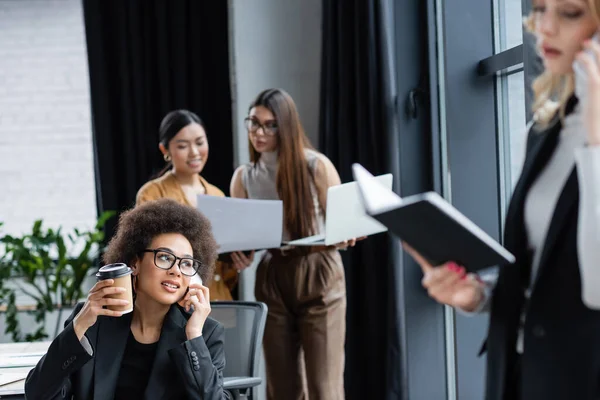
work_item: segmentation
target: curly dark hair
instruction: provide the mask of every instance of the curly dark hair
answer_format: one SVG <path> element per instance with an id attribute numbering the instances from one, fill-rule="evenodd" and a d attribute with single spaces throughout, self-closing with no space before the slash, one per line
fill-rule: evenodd
<path id="1" fill-rule="evenodd" d="M 193 250 L 193 257 L 201 262 L 198 272 L 204 283 L 212 277 L 217 256 L 217 244 L 213 236 L 210 221 L 195 208 L 178 203 L 174 200 L 165 198 L 145 203 L 127 211 L 121 214 L 116 232 L 110 241 L 103 255 L 103 261 L 108 264 L 112 263 L 123 262 L 129 265 L 135 258 L 140 256 L 156 236 L 168 233 L 178 233 L 187 238 Z"/>

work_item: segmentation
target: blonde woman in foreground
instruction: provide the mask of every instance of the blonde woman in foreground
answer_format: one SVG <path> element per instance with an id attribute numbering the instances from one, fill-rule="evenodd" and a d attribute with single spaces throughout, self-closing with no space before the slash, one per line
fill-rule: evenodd
<path id="1" fill-rule="evenodd" d="M 534 0 L 532 13 L 527 20 L 527 27 L 537 36 L 537 46 L 544 62 L 545 71 L 534 83 L 534 118 L 528 129 L 526 158 L 520 179 L 514 191 L 506 219 L 504 244 L 516 257 L 516 264 L 502 266 L 493 290 L 454 262 L 434 267 L 412 249 L 405 246 L 421 266 L 424 273 L 423 284 L 433 299 L 470 313 L 490 311 L 490 324 L 486 342 L 487 356 L 486 400 L 585 400 L 600 399 L 600 207 L 600 66 L 600 45 L 591 39 L 598 29 L 600 17 L 600 0 Z"/>

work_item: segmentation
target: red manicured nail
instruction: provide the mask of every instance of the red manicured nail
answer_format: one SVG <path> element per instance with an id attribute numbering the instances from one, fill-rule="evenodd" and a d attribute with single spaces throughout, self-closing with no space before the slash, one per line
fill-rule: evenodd
<path id="1" fill-rule="evenodd" d="M 457 273 L 461 273 L 461 274 L 465 272 L 465 269 L 454 262 L 449 262 L 448 265 L 448 269 L 452 271 Z"/>

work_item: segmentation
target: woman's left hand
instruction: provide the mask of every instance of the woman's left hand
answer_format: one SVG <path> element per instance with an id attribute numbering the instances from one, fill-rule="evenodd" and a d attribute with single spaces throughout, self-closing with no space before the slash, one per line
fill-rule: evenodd
<path id="1" fill-rule="evenodd" d="M 355 238 L 344 241 L 335 245 L 335 248 L 338 250 L 345 250 L 349 247 L 354 247 L 356 243 L 356 242 L 367 238 L 365 237 L 361 237 L 359 238 Z"/>
<path id="2" fill-rule="evenodd" d="M 584 50 L 588 50 L 592 53 L 589 54 L 584 51 L 580 52 L 577 56 L 578 61 L 580 61 L 587 75 L 587 96 L 585 100 L 586 104 L 582 105 L 585 126 L 587 131 L 587 143 L 591 146 L 595 146 L 600 145 L 600 111 L 600 82 L 600 44 L 593 40 L 589 40 L 584 43 Z"/>
<path id="3" fill-rule="evenodd" d="M 186 335 L 189 340 L 193 339 L 202 335 L 203 326 L 207 318 L 211 311 L 210 300 L 210 293 L 208 288 L 198 283 L 194 283 L 189 285 L 189 290 L 183 300 L 183 305 L 187 312 L 193 307 L 192 315 L 189 319 L 186 326 Z"/>

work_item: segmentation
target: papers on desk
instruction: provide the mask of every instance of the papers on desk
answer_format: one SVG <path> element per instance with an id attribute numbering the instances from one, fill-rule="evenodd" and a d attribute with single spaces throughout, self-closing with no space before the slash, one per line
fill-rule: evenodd
<path id="1" fill-rule="evenodd" d="M 33 352 L 35 353 L 5 354 L 0 355 L 0 368 L 11 368 L 32 367 L 36 365 L 38 361 L 42 358 L 45 353 Z"/>
<path id="2" fill-rule="evenodd" d="M 197 199 L 197 209 L 210 220 L 214 237 L 219 247 L 218 253 L 226 253 L 234 251 L 255 250 L 277 248 L 281 246 L 283 223 L 283 206 L 281 200 L 264 200 L 244 199 L 199 195 Z"/>
<path id="3" fill-rule="evenodd" d="M 0 343 L 0 398 L 4 398 L 4 396 L 11 396 L 15 395 L 19 398 L 23 398 L 25 380 L 29 371 L 35 367 L 39 360 L 43 357 L 51 343 L 47 341 L 45 342 Z"/>
<path id="4" fill-rule="evenodd" d="M 0 388 L 3 386 L 20 381 L 25 380 L 27 376 L 28 372 L 8 372 L 0 371 Z"/>

